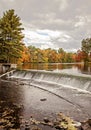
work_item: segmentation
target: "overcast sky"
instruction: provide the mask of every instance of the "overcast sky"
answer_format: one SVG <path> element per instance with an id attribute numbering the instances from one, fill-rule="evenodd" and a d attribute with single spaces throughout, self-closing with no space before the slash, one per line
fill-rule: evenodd
<path id="1" fill-rule="evenodd" d="M 23 32 L 25 34 L 25 38 L 24 40 L 26 44 L 27 45 L 31 45 L 42 48 L 52 48 L 56 49 L 61 48 L 65 49 L 67 51 L 73 51 L 77 50 L 81 47 L 81 43 L 82 39 L 89 37 L 91 37 L 91 0 L 0 0 L 0 16 L 2 17 L 3 12 L 4 12 L 9 9 L 15 9 L 15 13 L 21 18 L 23 25 L 25 29 Z"/>

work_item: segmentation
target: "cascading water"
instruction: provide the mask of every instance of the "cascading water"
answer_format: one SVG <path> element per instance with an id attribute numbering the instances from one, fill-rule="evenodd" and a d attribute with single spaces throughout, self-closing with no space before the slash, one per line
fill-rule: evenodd
<path id="1" fill-rule="evenodd" d="M 50 84 L 56 84 L 53 86 L 61 86 L 75 89 L 80 90 L 85 90 L 89 92 L 91 92 L 91 76 L 81 75 L 74 75 L 63 73 L 59 73 L 44 71 L 30 70 L 32 71 L 25 70 L 21 70 L 23 71 L 16 71 L 9 77 L 11 78 L 13 77 L 14 78 L 29 80 L 30 82 L 28 83 L 37 84 L 41 86 L 41 84 L 45 86 L 46 86 L 46 83 L 48 88 L 48 83 L 50 87 Z"/>

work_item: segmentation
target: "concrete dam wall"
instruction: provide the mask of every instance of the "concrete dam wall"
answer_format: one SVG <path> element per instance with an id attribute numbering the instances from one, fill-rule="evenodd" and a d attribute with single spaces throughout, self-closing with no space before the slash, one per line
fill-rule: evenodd
<path id="1" fill-rule="evenodd" d="M 50 88 L 52 85 L 52 89 L 54 87 L 67 87 L 73 89 L 77 89 L 79 91 L 84 91 L 91 92 L 91 76 L 84 75 L 80 74 L 81 75 L 75 75 L 63 73 L 59 73 L 48 71 L 32 70 L 16 70 L 18 71 L 13 71 L 13 73 L 9 73 L 7 77 L 9 78 L 13 78 L 14 80 L 14 78 L 18 80 L 20 80 L 27 84 L 36 85 L 40 87 L 42 87 L 40 86 L 47 88 L 45 87 L 49 88 L 48 87 Z"/>

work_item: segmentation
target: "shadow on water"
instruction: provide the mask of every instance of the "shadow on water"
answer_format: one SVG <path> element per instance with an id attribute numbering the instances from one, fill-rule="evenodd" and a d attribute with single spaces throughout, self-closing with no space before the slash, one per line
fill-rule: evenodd
<path id="1" fill-rule="evenodd" d="M 8 129 L 7 130 L 11 128 L 17 129 L 20 128 L 20 117 L 22 110 L 22 105 L 20 103 L 21 96 L 20 91 L 19 89 L 21 89 L 14 84 L 15 83 L 10 83 L 1 81 L 0 84 L 0 128 L 2 128 L 2 130 L 4 129 Z"/>

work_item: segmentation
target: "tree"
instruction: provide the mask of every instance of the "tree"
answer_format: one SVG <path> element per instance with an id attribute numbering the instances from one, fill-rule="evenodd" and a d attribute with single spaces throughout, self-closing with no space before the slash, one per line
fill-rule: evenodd
<path id="1" fill-rule="evenodd" d="M 64 63 L 66 62 L 66 52 L 61 48 L 58 49 L 58 53 L 59 57 L 58 55 L 59 59 L 59 62 Z"/>
<path id="2" fill-rule="evenodd" d="M 21 63 L 29 63 L 30 61 L 30 54 L 29 49 L 25 46 L 24 46 L 22 54 L 22 57 L 18 59 L 18 63 L 20 64 Z"/>
<path id="3" fill-rule="evenodd" d="M 82 42 L 82 49 L 84 56 L 84 62 L 90 61 L 89 60 L 89 55 L 91 52 L 91 38 L 86 38 L 88 39 L 83 39 Z"/>
<path id="4" fill-rule="evenodd" d="M 84 57 L 84 55 L 83 51 L 79 50 L 77 50 L 77 52 L 75 56 L 75 60 L 76 62 L 80 62 L 83 61 Z"/>
<path id="5" fill-rule="evenodd" d="M 13 58 L 15 60 L 16 58 L 16 60 L 21 57 L 21 53 L 23 49 L 24 44 L 22 42 L 23 37 L 24 37 L 22 33 L 23 28 L 21 27 L 22 23 L 20 21 L 20 17 L 19 17 L 16 15 L 15 14 L 13 9 L 6 11 L 3 15 L 3 16 L 0 20 L 0 61 L 7 62 L 11 62 Z"/>
<path id="6" fill-rule="evenodd" d="M 30 62 L 36 62 L 36 59 L 37 55 L 36 57 L 37 48 L 34 46 L 31 45 L 27 48 L 29 49 L 30 57 Z"/>
<path id="7" fill-rule="evenodd" d="M 74 62 L 73 55 L 73 53 L 72 52 L 68 52 L 67 54 L 66 52 L 66 61 L 67 63 L 71 63 Z"/>
<path id="8" fill-rule="evenodd" d="M 46 49 L 46 51 L 49 64 L 50 63 L 56 63 L 58 61 L 57 54 L 56 50 L 50 48 Z"/>

